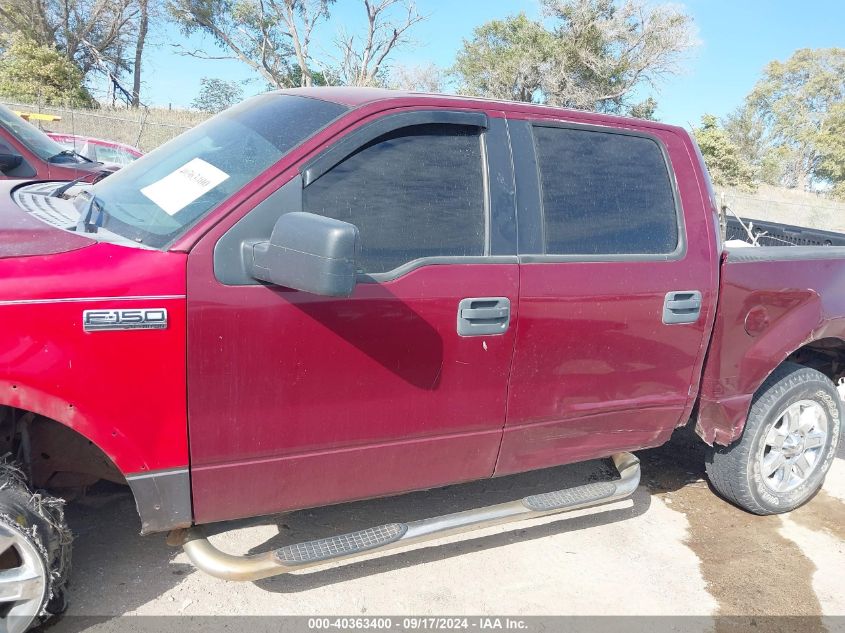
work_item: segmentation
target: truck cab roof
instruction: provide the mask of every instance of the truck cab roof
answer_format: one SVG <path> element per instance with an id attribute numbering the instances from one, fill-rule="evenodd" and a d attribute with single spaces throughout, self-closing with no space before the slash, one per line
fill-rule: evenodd
<path id="1" fill-rule="evenodd" d="M 489 109 L 493 104 L 503 112 L 519 112 L 530 114 L 548 115 L 557 112 L 569 119 L 579 119 L 600 125 L 604 124 L 618 127 L 626 124 L 679 131 L 684 131 L 682 127 L 661 122 L 617 115 L 593 112 L 533 103 L 519 102 L 481 97 L 419 92 L 370 87 L 321 87 L 279 89 L 273 93 L 303 96 L 344 105 L 352 109 L 378 104 L 384 106 L 393 101 L 396 107 L 415 105 L 480 108 Z"/>

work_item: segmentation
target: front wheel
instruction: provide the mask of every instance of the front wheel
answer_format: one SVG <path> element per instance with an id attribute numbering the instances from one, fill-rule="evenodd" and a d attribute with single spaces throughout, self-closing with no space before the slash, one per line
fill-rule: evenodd
<path id="1" fill-rule="evenodd" d="M 31 492 L 19 470 L 6 463 L 0 463 L 0 632 L 21 633 L 64 610 L 64 590 L 70 566 L 71 535 L 64 520 L 62 501 L 44 494 Z"/>
<path id="2" fill-rule="evenodd" d="M 706 471 L 712 485 L 725 498 L 748 511 L 762 515 L 787 512 L 803 504 L 820 489 L 836 454 L 840 439 L 843 405 L 836 387 L 828 377 L 816 370 L 785 362 L 764 383 L 755 395 L 742 437 L 731 446 L 712 448 L 707 455 Z"/>

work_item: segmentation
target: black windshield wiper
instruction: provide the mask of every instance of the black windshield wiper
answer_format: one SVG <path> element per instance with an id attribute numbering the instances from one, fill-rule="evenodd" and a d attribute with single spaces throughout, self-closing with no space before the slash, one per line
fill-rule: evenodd
<path id="1" fill-rule="evenodd" d="M 48 160 L 48 162 L 52 162 L 56 159 L 65 156 L 74 156 L 76 151 L 69 149 L 65 149 L 52 156 Z"/>
<path id="2" fill-rule="evenodd" d="M 87 190 L 83 190 L 76 199 L 83 202 L 78 222 L 76 228 L 77 232 L 93 233 L 97 233 L 99 228 L 103 227 L 109 215 L 100 199 Z"/>
<path id="3" fill-rule="evenodd" d="M 109 170 L 101 170 L 99 171 L 87 173 L 81 176 L 58 187 L 49 194 L 50 197 L 62 197 L 69 189 L 93 175 L 92 184 L 97 182 L 113 172 Z"/>
<path id="4" fill-rule="evenodd" d="M 57 187 L 54 191 L 50 193 L 50 197 L 60 197 L 64 195 L 70 188 L 82 181 L 86 179 L 91 174 L 86 174 Z"/>
<path id="5" fill-rule="evenodd" d="M 96 162 L 91 159 L 84 156 L 72 149 L 65 149 L 53 156 L 48 159 L 48 162 L 53 162 L 54 159 L 59 158 L 63 156 L 76 156 L 82 159 L 87 162 Z"/>

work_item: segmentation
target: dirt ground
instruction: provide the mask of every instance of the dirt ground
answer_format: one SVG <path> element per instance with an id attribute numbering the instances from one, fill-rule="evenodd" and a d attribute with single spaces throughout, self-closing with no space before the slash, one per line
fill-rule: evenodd
<path id="1" fill-rule="evenodd" d="M 131 629 L 132 618 L 121 618 L 119 628 L 107 627 L 111 617 L 123 615 L 486 615 L 805 615 L 800 630 L 834 630 L 827 616 L 845 616 L 845 453 L 841 450 L 822 492 L 805 507 L 786 516 L 757 518 L 718 499 L 704 479 L 701 451 L 686 440 L 675 441 L 659 449 L 641 452 L 643 481 L 632 499 L 601 508 L 501 526 L 370 557 L 252 583 L 225 583 L 193 570 L 184 554 L 167 546 L 162 535 L 140 537 L 131 497 L 121 488 L 101 489 L 68 507 L 76 537 L 69 613 L 47 628 L 52 632 Z M 215 544 L 233 553 L 256 552 L 294 542 L 351 531 L 395 520 L 411 520 L 518 498 L 536 492 L 570 486 L 602 476 L 609 467 L 604 461 L 581 464 L 403 496 L 293 513 L 239 524 L 235 530 L 211 537 Z M 105 616 L 101 622 L 83 625 L 79 616 Z M 730 621 L 719 621 L 715 630 L 731 630 Z"/>

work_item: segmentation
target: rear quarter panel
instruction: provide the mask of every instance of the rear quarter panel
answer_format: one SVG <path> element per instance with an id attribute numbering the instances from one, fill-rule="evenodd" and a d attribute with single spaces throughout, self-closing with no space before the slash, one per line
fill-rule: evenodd
<path id="1" fill-rule="evenodd" d="M 697 430 L 706 442 L 728 445 L 741 435 L 753 395 L 770 373 L 792 353 L 804 345 L 825 338 L 845 339 L 845 247 L 763 247 L 731 250 L 723 256 L 719 307 L 701 385 Z"/>

